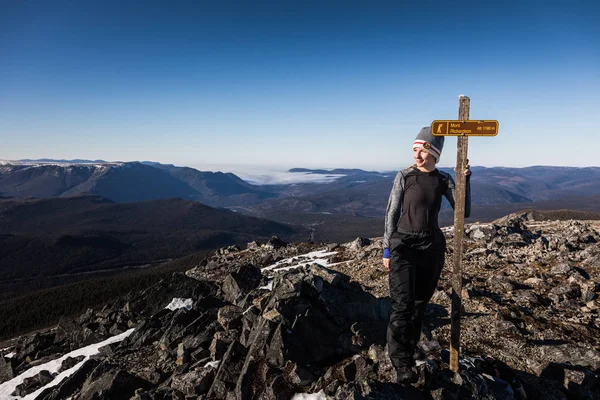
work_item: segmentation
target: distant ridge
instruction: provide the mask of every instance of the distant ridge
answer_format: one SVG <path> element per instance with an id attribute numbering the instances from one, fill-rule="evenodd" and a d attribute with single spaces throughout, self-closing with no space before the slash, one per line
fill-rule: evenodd
<path id="1" fill-rule="evenodd" d="M 177 199 L 164 199 L 132 203 L 116 203 L 95 194 L 47 199 L 0 199 L 0 287 L 8 291 L 7 283 L 18 280 L 86 272 L 102 269 L 117 269 L 125 266 L 149 264 L 169 258 L 179 257 L 199 251 L 234 244 L 243 245 L 252 240 L 267 240 L 274 235 L 289 239 L 301 240 L 308 238 L 308 230 L 211 207 L 196 202 Z"/>
<path id="2" fill-rule="evenodd" d="M 46 159 L 38 160 L 0 161 L 0 196 L 23 197 L 31 196 L 39 198 L 45 198 L 76 195 L 84 193 L 93 193 L 110 199 L 117 202 L 128 202 L 177 197 L 183 199 L 199 201 L 208 205 L 220 207 L 255 204 L 277 195 L 261 187 L 249 184 L 232 173 L 205 172 L 186 167 L 176 167 L 172 165 L 152 162 L 95 162 L 87 160 L 55 160 Z"/>
<path id="3" fill-rule="evenodd" d="M 59 163 L 74 163 L 72 164 L 79 163 L 107 163 L 107 161 L 103 160 L 97 160 L 75 159 L 70 160 L 62 159 L 51 159 L 44 158 L 40 159 L 26 159 L 16 160 L 12 162 L 36 162 Z"/>

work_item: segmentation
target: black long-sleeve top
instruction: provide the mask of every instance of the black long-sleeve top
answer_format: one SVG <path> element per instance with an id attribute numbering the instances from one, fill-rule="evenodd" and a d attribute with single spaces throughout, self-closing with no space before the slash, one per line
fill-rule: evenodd
<path id="1" fill-rule="evenodd" d="M 389 247 L 389 239 L 394 231 L 410 234 L 423 234 L 439 230 L 438 219 L 442 196 L 446 197 L 453 209 L 455 205 L 455 184 L 453 178 L 447 173 L 436 169 L 430 172 L 419 171 L 416 167 L 412 166 L 397 173 L 389 199 L 385 219 L 385 228 L 383 244 L 385 255 L 390 253 L 386 251 Z M 466 180 L 465 218 L 469 217 L 471 209 L 470 188 L 470 174 Z"/>

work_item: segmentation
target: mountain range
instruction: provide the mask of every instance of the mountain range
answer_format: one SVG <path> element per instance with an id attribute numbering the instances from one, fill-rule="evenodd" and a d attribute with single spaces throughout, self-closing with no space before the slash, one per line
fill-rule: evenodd
<path id="1" fill-rule="evenodd" d="M 360 169 L 335 169 L 331 170 L 296 168 L 289 170 L 290 173 L 316 174 L 338 176 L 335 180 L 324 183 L 303 183 L 272 185 L 253 185 L 230 173 L 202 171 L 191 168 L 151 162 L 104 162 L 81 160 L 25 160 L 16 162 L 0 161 L 0 196 L 49 198 L 89 193 L 99 195 L 117 202 L 128 202 L 176 197 L 186 200 L 194 200 L 210 206 L 236 208 L 240 211 L 259 213 L 274 209 L 281 211 L 306 212 L 323 212 L 376 217 L 381 216 L 385 208 L 390 189 L 396 172 L 365 171 Z M 525 168 L 485 167 L 472 167 L 472 201 L 474 206 L 514 203 L 523 203 L 600 195 L 600 167 L 579 168 L 565 167 L 533 166 Z M 454 173 L 450 168 L 439 168 L 447 172 Z"/>
<path id="2" fill-rule="evenodd" d="M 248 184 L 234 174 L 218 172 L 203 172 L 191 168 L 153 163 L 127 162 L 91 162 L 87 163 L 80 159 L 73 163 L 60 161 L 34 161 L 4 162 L 0 163 L 0 196 L 25 197 L 30 196 L 40 198 L 62 197 L 83 194 L 95 194 L 119 202 L 130 202 L 178 197 L 182 199 L 199 201 L 207 205 L 222 207 L 234 204 L 253 204 L 276 195 L 260 187 Z"/>
<path id="3" fill-rule="evenodd" d="M 0 161 L 0 286 L 3 290 L 21 289 L 39 277 L 71 277 L 93 272 L 151 265 L 164 260 L 230 244 L 244 244 L 254 238 L 266 241 L 273 235 L 295 240 L 309 240 L 315 242 L 344 242 L 359 236 L 373 237 L 381 235 L 388 196 L 396 173 L 346 169 L 331 170 L 295 168 L 290 173 L 327 175 L 337 177 L 324 183 L 304 183 L 269 185 L 253 185 L 230 173 L 202 171 L 191 168 L 151 162 L 105 162 L 101 160 L 24 160 L 20 161 Z M 578 210 L 585 219 L 600 219 L 600 168 L 543 167 L 537 166 L 528 168 L 474 167 L 471 181 L 473 207 L 471 221 L 488 221 L 508 213 L 526 209 L 549 210 Z M 452 224 L 453 212 L 445 201 L 440 214 L 440 225 Z M 560 214 L 567 218 L 577 218 L 578 213 L 571 211 Z"/>

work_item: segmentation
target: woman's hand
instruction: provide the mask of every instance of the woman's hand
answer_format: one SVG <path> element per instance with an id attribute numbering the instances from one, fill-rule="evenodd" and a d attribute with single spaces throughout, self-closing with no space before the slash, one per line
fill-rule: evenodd
<path id="1" fill-rule="evenodd" d="M 471 175 L 470 165 L 468 164 L 469 162 L 468 158 L 467 161 L 466 159 L 467 164 L 464 171 L 463 172 L 464 176 L 468 177 L 469 176 Z M 456 171 L 456 166 L 454 169 L 455 173 Z"/>
<path id="2" fill-rule="evenodd" d="M 388 258 L 384 258 L 382 259 L 383 261 L 383 265 L 386 271 L 389 271 L 390 269 L 390 259 Z"/>

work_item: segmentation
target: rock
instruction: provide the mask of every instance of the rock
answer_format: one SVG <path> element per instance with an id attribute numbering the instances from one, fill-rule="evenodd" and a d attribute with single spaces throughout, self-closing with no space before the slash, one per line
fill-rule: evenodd
<path id="1" fill-rule="evenodd" d="M 247 353 L 247 349 L 237 341 L 232 342 L 224 355 L 216 373 L 214 380 L 207 394 L 208 398 L 227 398 L 227 393 L 234 390 L 245 361 Z"/>
<path id="2" fill-rule="evenodd" d="M 68 357 L 64 360 L 62 361 L 61 366 L 58 370 L 59 373 L 66 370 L 71 368 L 78 364 L 85 359 L 85 356 L 81 355 L 74 358 L 72 357 Z"/>
<path id="3" fill-rule="evenodd" d="M 183 365 L 189 361 L 189 352 L 185 347 L 183 343 L 179 343 L 178 348 L 177 346 L 177 351 L 176 355 L 177 355 L 176 361 L 176 365 L 180 366 Z"/>
<path id="4" fill-rule="evenodd" d="M 225 330 L 234 329 L 239 331 L 242 327 L 242 318 L 244 310 L 237 306 L 233 305 L 228 305 L 219 309 L 217 316 L 217 320 Z"/>
<path id="5" fill-rule="evenodd" d="M 236 272 L 229 274 L 225 279 L 222 285 L 221 290 L 222 290 L 224 299 L 231 303 L 236 304 L 251 290 L 257 288 L 262 275 L 259 269 L 249 264 L 245 264 L 238 268 Z"/>
<path id="6" fill-rule="evenodd" d="M 277 327 L 272 335 L 271 340 L 266 351 L 265 357 L 270 364 L 271 365 L 282 368 L 285 363 L 285 356 L 286 346 L 283 335 L 281 322 Z"/>
<path id="7" fill-rule="evenodd" d="M 351 359 L 352 360 L 347 360 L 341 363 L 336 370 L 336 377 L 343 382 L 348 383 L 354 381 L 357 371 L 357 366 L 355 360 Z"/>
<path id="8" fill-rule="evenodd" d="M 33 376 L 28 378 L 24 378 L 23 383 L 16 386 L 16 388 L 12 395 L 15 396 L 23 397 L 29 394 L 46 385 L 53 380 L 54 380 L 54 376 L 50 372 L 46 370 L 42 370 L 37 374 Z"/>
<path id="9" fill-rule="evenodd" d="M 377 370 L 378 376 L 382 377 L 388 381 L 395 381 L 396 377 L 396 371 L 393 366 L 388 354 L 387 349 L 383 349 L 381 346 L 375 345 L 371 345 L 368 350 L 367 354 L 370 360 L 374 363 Z"/>
<path id="10" fill-rule="evenodd" d="M 556 274 L 569 274 L 572 270 L 572 268 L 566 263 L 561 263 L 556 265 L 551 268 L 551 273 Z"/>
<path id="11" fill-rule="evenodd" d="M 77 391 L 80 389 L 86 380 L 87 376 L 101 363 L 98 359 L 90 358 L 76 371 L 71 375 L 60 383 L 58 386 L 46 389 L 38 396 L 38 400 L 61 400 L 69 398 Z"/>
<path id="12" fill-rule="evenodd" d="M 186 395 L 197 395 L 206 394 L 209 390 L 214 380 L 216 372 L 214 368 L 209 367 L 205 368 L 201 368 L 179 375 L 174 375 L 170 386 Z"/>
<path id="13" fill-rule="evenodd" d="M 307 368 L 290 361 L 288 361 L 285 366 L 284 371 L 286 371 L 285 379 L 292 384 L 305 387 L 311 385 L 316 379 L 315 375 Z"/>
<path id="14" fill-rule="evenodd" d="M 236 252 L 240 251 L 239 247 L 234 245 L 232 246 L 222 247 L 215 252 L 216 256 L 219 256 L 231 254 Z"/>
<path id="15" fill-rule="evenodd" d="M 231 344 L 235 339 L 239 333 L 230 329 L 229 331 L 224 331 L 216 332 L 213 339 L 209 349 L 211 358 L 216 361 L 221 359 Z"/>
<path id="16" fill-rule="evenodd" d="M 15 377 L 14 370 L 14 362 L 11 357 L 10 359 L 9 357 L 8 361 L 2 356 L 0 356 L 0 384 L 9 380 Z"/>
<path id="17" fill-rule="evenodd" d="M 270 240 L 265 244 L 265 248 L 268 249 L 279 249 L 288 245 L 287 243 L 276 236 L 272 236 Z"/>
<path id="18" fill-rule="evenodd" d="M 342 282 L 342 276 L 338 273 L 326 269 L 322 267 L 317 264 L 312 264 L 310 267 L 310 272 L 316 276 L 320 278 L 326 282 L 330 285 L 336 286 Z"/>
<path id="19" fill-rule="evenodd" d="M 146 390 L 150 388 L 150 383 L 138 377 L 120 369 L 118 366 L 104 362 L 94 369 L 85 381 L 77 400 L 107 400 L 119 398 L 129 398 L 134 395 L 136 389 L 142 389 Z"/>
<path id="20" fill-rule="evenodd" d="M 371 240 L 367 238 L 363 237 L 359 237 L 356 239 L 348 245 L 348 249 L 351 251 L 356 252 L 360 251 L 362 248 L 371 244 Z"/>
<path id="21" fill-rule="evenodd" d="M 289 383 L 284 379 L 282 375 L 277 375 L 271 379 L 267 384 L 265 389 L 260 398 L 266 400 L 284 400 L 291 399 L 294 394 L 294 391 Z"/>

